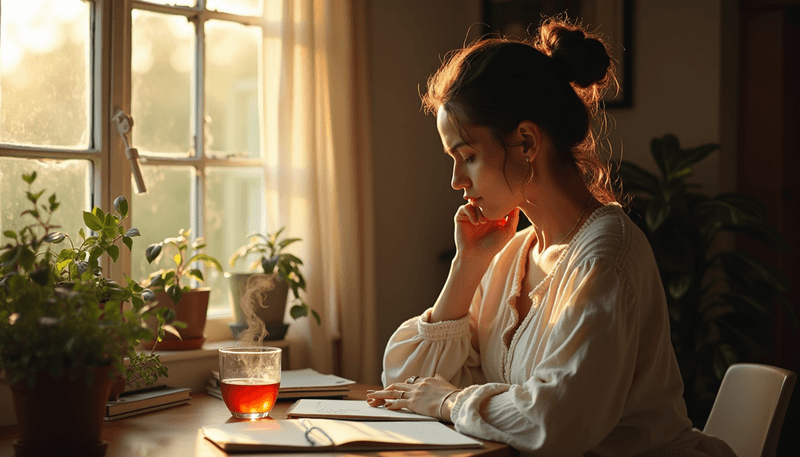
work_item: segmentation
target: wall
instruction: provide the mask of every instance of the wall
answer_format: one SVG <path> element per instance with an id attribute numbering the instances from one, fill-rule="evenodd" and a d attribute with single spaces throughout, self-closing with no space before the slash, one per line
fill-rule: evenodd
<path id="1" fill-rule="evenodd" d="M 421 114 L 418 88 L 438 66 L 440 55 L 463 44 L 469 26 L 480 21 L 480 0 L 406 0 L 402 2 L 371 1 L 371 78 L 377 248 L 378 342 L 382 347 L 399 324 L 433 304 L 446 278 L 448 263 L 439 261 L 439 253 L 453 248 L 452 217 L 461 200 L 460 194 L 449 188 L 450 161 L 444 156 L 433 117 Z M 614 154 L 652 170 L 656 169 L 649 152 L 650 139 L 673 132 L 685 147 L 721 141 L 720 131 L 729 116 L 721 117 L 722 106 L 730 107 L 730 100 L 721 100 L 721 63 L 723 30 L 720 0 L 674 0 L 670 2 L 635 1 L 634 48 L 634 107 L 610 112 L 616 120 L 616 129 L 609 135 Z M 729 165 L 735 162 L 735 144 L 725 141 L 722 150 L 705 161 L 696 171 L 694 179 L 709 193 L 716 193 L 734 178 Z"/>
<path id="2" fill-rule="evenodd" d="M 369 15 L 371 28 L 370 59 L 375 202 L 378 327 L 378 343 L 382 349 L 390 336 L 402 321 L 420 313 L 433 304 L 446 278 L 450 263 L 439 260 L 440 253 L 453 248 L 453 215 L 463 200 L 460 193 L 450 189 L 451 160 L 445 156 L 436 128 L 434 116 L 422 114 L 418 90 L 422 91 L 428 76 L 438 68 L 442 56 L 448 51 L 462 46 L 469 28 L 480 16 L 480 2 L 475 0 L 403 0 L 405 1 L 371 1 Z"/>

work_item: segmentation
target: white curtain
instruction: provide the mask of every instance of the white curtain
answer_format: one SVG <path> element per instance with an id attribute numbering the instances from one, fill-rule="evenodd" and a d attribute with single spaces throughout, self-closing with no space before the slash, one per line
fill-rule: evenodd
<path id="1" fill-rule="evenodd" d="M 270 231 L 286 225 L 286 236 L 302 238 L 303 242 L 292 245 L 292 251 L 304 261 L 303 271 L 307 281 L 306 303 L 322 317 L 322 325 L 305 318 L 292 321 L 287 338 L 292 342 L 290 356 L 293 367 L 312 367 L 323 373 L 334 373 L 362 382 L 377 383 L 380 370 L 376 357 L 373 207 L 365 49 L 365 0 L 284 0 L 267 2 L 273 10 L 265 13 L 263 73 L 265 77 L 263 94 L 268 220 Z"/>

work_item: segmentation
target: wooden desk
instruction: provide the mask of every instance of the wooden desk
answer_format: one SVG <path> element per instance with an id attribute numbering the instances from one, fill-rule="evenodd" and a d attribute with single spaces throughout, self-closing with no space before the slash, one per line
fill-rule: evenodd
<path id="1" fill-rule="evenodd" d="M 130 457 L 159 455 L 167 456 L 222 457 L 228 455 L 210 442 L 204 439 L 200 430 L 202 426 L 237 421 L 231 416 L 223 401 L 203 393 L 194 393 L 189 404 L 110 422 L 104 424 L 103 438 L 109 442 L 107 457 L 125 456 Z M 335 456 L 371 456 L 380 457 L 409 456 L 494 457 L 517 456 L 517 452 L 506 444 L 484 441 L 486 447 L 482 449 L 469 449 L 434 451 L 424 451 L 337 453 L 323 453 L 319 452 L 287 454 L 282 453 L 252 454 L 273 457 L 290 455 L 295 456 L 320 457 Z M 17 436 L 17 426 L 0 427 L 0 456 L 14 456 L 13 441 Z M 294 401 L 286 400 L 277 402 L 270 416 L 276 419 L 285 419 L 287 410 Z M 354 385 L 348 399 L 365 399 L 367 389 L 375 386 Z"/>

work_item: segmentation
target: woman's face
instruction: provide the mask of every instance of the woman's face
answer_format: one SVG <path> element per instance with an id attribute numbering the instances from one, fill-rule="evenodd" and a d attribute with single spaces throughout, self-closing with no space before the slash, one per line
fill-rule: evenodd
<path id="1" fill-rule="evenodd" d="M 478 207 L 488 220 L 498 220 L 504 217 L 523 202 L 522 189 L 529 168 L 524 159 L 521 147 L 509 146 L 508 156 L 503 146 L 499 143 L 487 127 L 479 126 L 459 126 L 457 120 L 441 106 L 437 115 L 437 126 L 445 151 L 454 161 L 451 185 L 454 190 L 463 190 L 465 200 Z"/>

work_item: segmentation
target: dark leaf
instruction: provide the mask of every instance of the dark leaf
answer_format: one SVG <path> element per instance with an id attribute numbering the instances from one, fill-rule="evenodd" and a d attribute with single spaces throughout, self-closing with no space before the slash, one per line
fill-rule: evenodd
<path id="1" fill-rule="evenodd" d="M 678 140 L 674 135 L 668 134 L 661 138 L 654 138 L 651 142 L 651 152 L 659 168 L 663 177 L 669 176 L 673 169 L 673 162 L 677 159 L 680 152 L 680 146 Z"/>
<path id="2" fill-rule="evenodd" d="M 698 147 L 681 151 L 681 152 L 675 165 L 675 170 L 686 169 L 697 163 L 701 162 L 713 152 L 719 149 L 720 145 L 716 144 L 706 144 Z"/>
<path id="3" fill-rule="evenodd" d="M 162 243 L 158 243 L 150 245 L 145 252 L 148 263 L 152 263 L 160 254 L 162 250 Z"/>
<path id="4" fill-rule="evenodd" d="M 181 288 L 176 285 L 172 285 L 165 289 L 170 298 L 173 303 L 177 305 L 179 303 L 182 296 L 182 292 Z"/>
<path id="5" fill-rule="evenodd" d="M 123 237 L 123 242 L 127 247 L 129 250 L 130 252 L 132 249 L 133 241 L 130 237 L 124 236 Z"/>
<path id="6" fill-rule="evenodd" d="M 34 182 L 38 174 L 34 171 L 29 174 L 23 174 L 22 177 L 24 181 L 30 185 Z"/>
<path id="7" fill-rule="evenodd" d="M 269 274 L 273 273 L 278 262 L 278 256 L 274 256 L 270 258 L 263 257 L 261 261 L 262 268 L 265 274 Z"/>
<path id="8" fill-rule="evenodd" d="M 136 228 L 131 228 L 125 232 L 124 236 L 129 237 L 141 236 L 140 235 L 140 233 L 138 229 Z"/>
<path id="9" fill-rule="evenodd" d="M 652 196 L 659 191 L 659 181 L 657 176 L 630 162 L 621 161 L 618 172 L 623 182 L 623 191 L 630 193 L 645 193 Z"/>
<path id="10" fill-rule="evenodd" d="M 30 277 L 32 281 L 42 286 L 46 286 L 49 280 L 50 269 L 47 267 L 41 268 L 30 273 Z"/>
<path id="11" fill-rule="evenodd" d="M 121 195 L 114 200 L 114 206 L 116 210 L 121 216 L 126 217 L 129 209 L 127 199 Z"/>
<path id="12" fill-rule="evenodd" d="M 670 207 L 664 200 L 660 194 L 656 194 L 649 203 L 645 215 L 645 221 L 650 232 L 655 232 L 669 215 L 670 211 Z"/>

